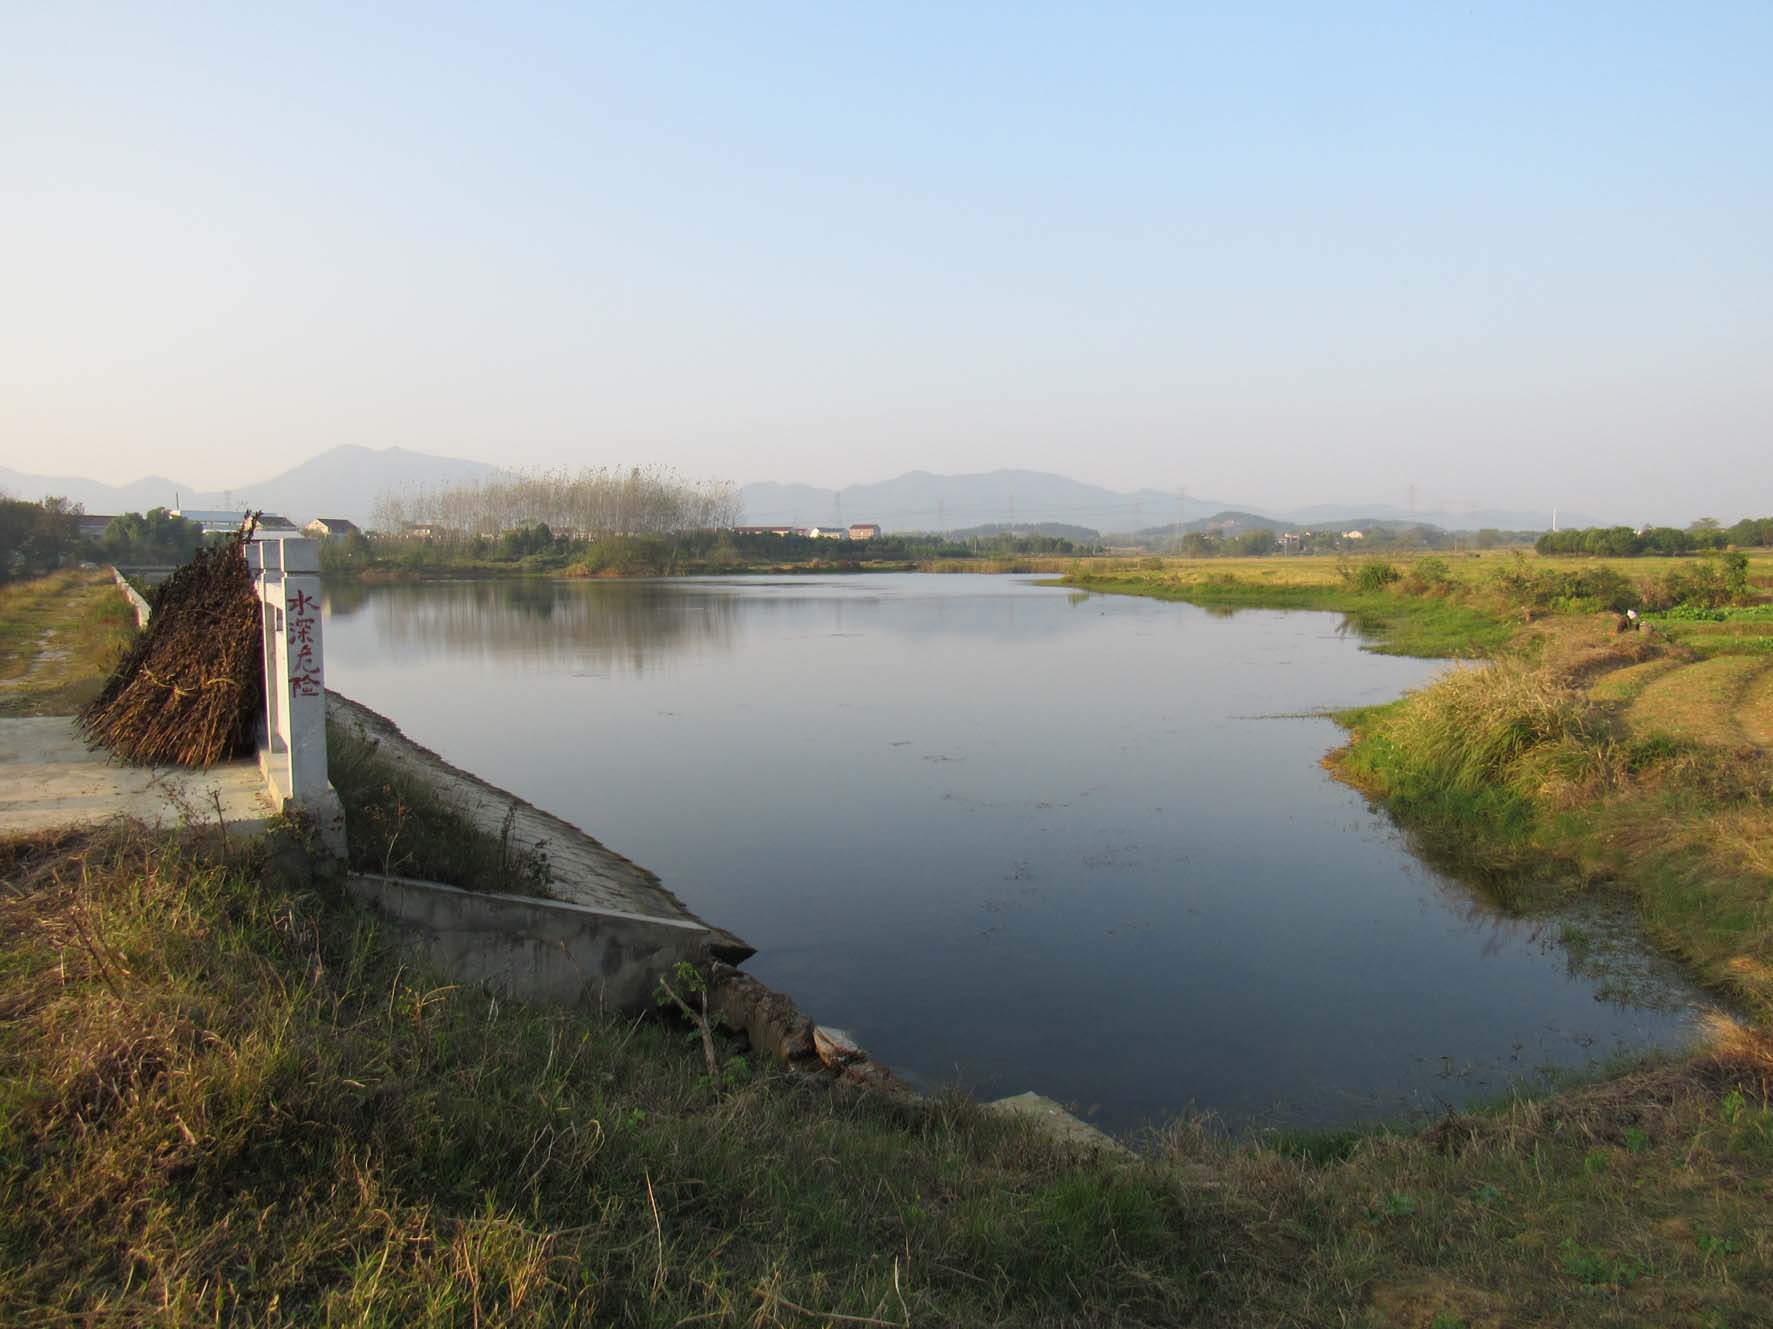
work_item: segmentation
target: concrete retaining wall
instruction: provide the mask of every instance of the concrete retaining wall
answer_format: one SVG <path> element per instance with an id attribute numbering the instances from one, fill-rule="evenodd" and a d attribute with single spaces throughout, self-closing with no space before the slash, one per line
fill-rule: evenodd
<path id="1" fill-rule="evenodd" d="M 142 595 L 135 589 L 118 569 L 113 566 L 110 570 L 114 580 L 131 605 L 135 612 L 138 628 L 145 628 L 151 616 L 151 607 Z"/>
<path id="2" fill-rule="evenodd" d="M 701 924 L 523 896 L 472 892 L 444 885 L 398 877 L 359 874 L 346 877 L 347 892 L 371 906 L 395 923 L 401 946 L 456 982 L 485 988 L 519 999 L 634 1012 L 651 1008 L 658 977 L 669 974 L 680 959 L 703 965 L 707 959 L 710 930 Z"/>
<path id="3" fill-rule="evenodd" d="M 380 759 L 408 777 L 421 781 L 477 829 L 525 850 L 538 849 L 546 855 L 549 878 L 542 890 L 550 897 L 621 915 L 631 914 L 689 922 L 710 932 L 713 955 L 734 964 L 754 954 L 754 949 L 733 934 L 696 917 L 654 874 L 611 850 L 580 829 L 451 764 L 408 738 L 391 720 L 339 694 L 329 692 L 329 721 L 347 733 L 374 747 Z"/>

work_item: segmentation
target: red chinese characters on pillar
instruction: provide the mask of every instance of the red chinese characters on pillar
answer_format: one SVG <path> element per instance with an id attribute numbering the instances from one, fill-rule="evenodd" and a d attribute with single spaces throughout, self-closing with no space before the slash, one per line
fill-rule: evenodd
<path id="1" fill-rule="evenodd" d="M 296 594 L 287 600 L 287 626 L 290 653 L 289 666 L 292 695 L 300 697 L 318 697 L 324 694 L 322 671 L 314 650 L 319 601 L 302 590 L 297 590 Z"/>

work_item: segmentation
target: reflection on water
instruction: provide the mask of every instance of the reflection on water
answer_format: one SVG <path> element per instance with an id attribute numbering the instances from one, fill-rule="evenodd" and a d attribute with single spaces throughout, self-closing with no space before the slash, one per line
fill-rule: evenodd
<path id="1" fill-rule="evenodd" d="M 688 904 L 761 948 L 747 967 L 914 1078 L 962 1081 L 988 1095 L 1039 1089 L 1120 1130 L 1196 1105 L 1237 1121 L 1327 1123 L 1440 1109 L 1618 1049 L 1670 1044 L 1686 1029 L 1688 993 L 1631 939 L 1577 954 L 1564 927 L 1503 918 L 1415 859 L 1390 825 L 1318 765 L 1339 735 L 1315 710 L 1385 700 L 1431 676 L 1434 664 L 1362 653 L 1334 615 L 1268 612 L 1215 616 L 1186 605 L 1069 592 L 1003 577 L 905 576 L 632 583 L 457 582 L 334 590 L 328 632 L 330 680 L 454 760 L 566 817 L 657 872 Z"/>
<path id="2" fill-rule="evenodd" d="M 599 584 L 579 585 L 538 580 L 328 585 L 328 609 L 333 618 L 371 617 L 377 639 L 408 663 L 440 656 L 524 657 L 553 666 L 641 671 L 670 653 L 729 650 L 738 608 L 731 596 L 715 594 L 674 594 L 667 584 L 628 581 L 614 594 Z"/>

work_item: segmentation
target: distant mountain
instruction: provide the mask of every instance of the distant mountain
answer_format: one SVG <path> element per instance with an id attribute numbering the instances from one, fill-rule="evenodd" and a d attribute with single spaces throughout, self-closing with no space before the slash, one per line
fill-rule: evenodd
<path id="1" fill-rule="evenodd" d="M 833 490 L 797 484 L 755 483 L 741 488 L 742 521 L 748 524 L 878 523 L 888 530 L 952 531 L 992 524 L 1025 528 L 1048 522 L 1123 534 L 1233 515 L 1273 529 L 1378 521 L 1439 526 L 1448 530 L 1544 530 L 1552 526 L 1551 512 L 1475 509 L 1464 512 L 1409 511 L 1384 504 L 1319 504 L 1282 511 L 1191 496 L 1179 507 L 1177 493 L 1147 488 L 1125 493 L 1030 469 L 943 476 L 919 470 L 885 481 Z M 394 447 L 379 450 L 344 444 L 273 477 L 232 491 L 205 490 L 157 475 L 118 486 L 82 478 L 38 475 L 0 468 L 0 490 L 27 500 L 62 494 L 94 513 L 115 513 L 181 504 L 188 508 L 260 508 L 304 522 L 318 516 L 338 516 L 366 525 L 379 494 L 459 483 L 501 472 L 490 463 L 430 455 Z M 1558 525 L 1568 528 L 1605 524 L 1585 514 L 1560 511 Z"/>
<path id="2" fill-rule="evenodd" d="M 954 540 L 987 539 L 999 536 L 1037 536 L 1069 540 L 1076 544 L 1092 544 L 1100 539 L 1100 533 L 1094 529 L 1062 522 L 1019 522 L 1014 524 L 1002 523 L 990 523 L 973 527 L 947 530 L 940 533 Z"/>
<path id="3" fill-rule="evenodd" d="M 382 493 L 456 483 L 497 473 L 500 469 L 487 463 L 429 455 L 394 447 L 379 450 L 342 444 L 264 481 L 229 491 L 203 490 L 160 477 L 149 477 L 120 487 L 81 478 L 40 476 L 0 468 L 0 490 L 31 501 L 54 493 L 84 505 L 88 512 L 110 514 L 178 506 L 190 509 L 258 509 L 283 515 L 300 524 L 319 516 L 342 517 L 367 527 L 376 498 Z"/>
<path id="4" fill-rule="evenodd" d="M 13 497 L 33 501 L 50 496 L 61 496 L 83 505 L 88 512 L 110 514 L 175 506 L 175 496 L 183 494 L 188 505 L 196 507 L 198 490 L 162 476 L 150 476 L 120 487 L 79 477 L 41 476 L 0 467 L 0 490 Z"/>
<path id="5" fill-rule="evenodd" d="M 1319 504 L 1294 509 L 1278 514 L 1290 524 L 1308 526 L 1325 523 L 1352 523 L 1357 519 L 1394 523 L 1402 526 L 1427 525 L 1453 531 L 1488 529 L 1519 531 L 1550 529 L 1553 523 L 1551 511 L 1538 512 L 1518 510 L 1471 509 L 1463 512 L 1437 511 L 1413 511 L 1385 504 Z M 1557 524 L 1568 529 L 1604 524 L 1584 514 L 1559 511 Z"/>
<path id="6" fill-rule="evenodd" d="M 1277 532 L 1290 529 L 1290 523 L 1283 520 L 1243 511 L 1224 511 L 1207 518 L 1197 519 L 1183 525 L 1183 531 L 1208 531 L 1223 535 L 1237 535 L 1250 530 L 1261 529 Z M 1160 535 L 1171 529 L 1160 526 L 1141 533 L 1147 535 Z"/>
<path id="7" fill-rule="evenodd" d="M 756 483 L 740 488 L 743 521 L 749 524 L 876 522 L 888 530 L 946 531 L 992 524 L 1023 526 L 1049 520 L 1106 532 L 1132 530 L 1154 522 L 1177 519 L 1178 495 L 1153 489 L 1119 492 L 1038 471 L 1001 470 L 981 474 L 939 475 L 917 470 L 890 480 L 833 490 L 795 484 Z M 1183 517 L 1208 515 L 1230 506 L 1219 501 L 1188 498 Z"/>
<path id="8" fill-rule="evenodd" d="M 408 491 L 478 479 L 497 473 L 499 468 L 486 463 L 424 454 L 396 447 L 378 450 L 348 445 L 336 447 L 246 491 L 255 506 L 282 513 L 301 523 L 318 516 L 340 516 L 367 527 L 377 497 L 387 491 Z"/>
<path id="9" fill-rule="evenodd" d="M 1553 524 L 1551 512 L 1482 509 L 1414 512 L 1386 504 L 1318 504 L 1281 511 L 1190 496 L 1179 510 L 1177 493 L 1151 489 L 1123 492 L 1090 485 L 1050 473 L 1022 470 L 1003 470 L 979 474 L 939 475 L 917 470 L 887 481 L 832 490 L 797 484 L 755 483 L 739 490 L 745 522 L 754 524 L 868 521 L 890 530 L 949 530 L 987 524 L 1023 525 L 1052 520 L 1094 528 L 1106 534 L 1127 533 L 1232 514 L 1248 520 L 1241 530 L 1260 523 L 1273 530 L 1356 521 L 1437 526 L 1453 532 L 1479 529 L 1546 530 Z M 1570 527 L 1602 524 L 1583 513 L 1559 512 L 1559 525 Z"/>

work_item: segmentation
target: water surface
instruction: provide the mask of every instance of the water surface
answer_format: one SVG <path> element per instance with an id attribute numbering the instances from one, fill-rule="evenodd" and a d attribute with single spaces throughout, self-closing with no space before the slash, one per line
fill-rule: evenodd
<path id="1" fill-rule="evenodd" d="M 1691 1011 L 1673 975 L 1627 942 L 1631 992 L 1573 966 L 1552 925 L 1504 919 L 1416 860 L 1388 821 L 1320 767 L 1340 731 L 1311 711 L 1392 699 L 1442 666 L 1363 652 L 1335 614 L 1251 611 L 1219 616 L 1189 605 L 1073 593 L 1010 577 L 905 575 L 815 579 L 746 578 L 660 582 L 454 582 L 331 589 L 327 633 L 329 683 L 399 722 L 416 741 L 578 825 L 655 872 L 692 908 L 759 947 L 747 968 L 914 1080 L 959 1081 L 991 1097 L 1036 1088 L 1121 1131 L 1197 1106 L 1237 1123 L 1325 1124 L 1443 1110 L 1545 1070 L 1682 1039 Z"/>

